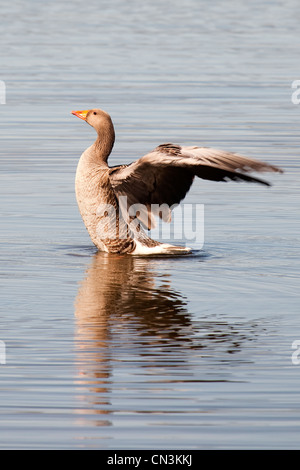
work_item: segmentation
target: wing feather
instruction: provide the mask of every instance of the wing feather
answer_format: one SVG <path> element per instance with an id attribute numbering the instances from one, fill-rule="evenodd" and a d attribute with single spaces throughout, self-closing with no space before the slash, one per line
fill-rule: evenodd
<path id="1" fill-rule="evenodd" d="M 195 176 L 204 179 L 214 181 L 242 181 L 258 183 L 269 186 L 269 182 L 247 175 L 251 172 L 283 172 L 280 168 L 267 163 L 245 157 L 238 154 L 205 147 L 183 147 L 172 144 L 163 144 L 133 163 L 110 169 L 110 180 L 117 197 L 123 196 L 127 198 L 127 208 L 138 203 L 142 207 L 137 217 L 147 229 L 155 227 L 155 219 L 152 215 L 157 215 L 166 221 L 170 221 L 172 206 L 179 203 L 185 196 L 191 187 Z M 161 206 L 165 205 L 164 210 L 153 206 Z"/>

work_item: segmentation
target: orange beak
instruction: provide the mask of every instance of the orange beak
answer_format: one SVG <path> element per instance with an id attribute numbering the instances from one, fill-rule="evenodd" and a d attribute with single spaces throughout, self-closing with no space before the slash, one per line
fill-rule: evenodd
<path id="1" fill-rule="evenodd" d="M 82 111 L 74 111 L 70 112 L 74 115 L 75 115 L 81 119 L 86 120 L 86 117 L 89 110 L 84 110 Z"/>

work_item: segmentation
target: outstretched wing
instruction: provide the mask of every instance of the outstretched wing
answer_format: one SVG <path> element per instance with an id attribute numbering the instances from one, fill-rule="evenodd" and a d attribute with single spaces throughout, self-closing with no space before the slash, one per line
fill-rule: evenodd
<path id="1" fill-rule="evenodd" d="M 269 186 L 269 182 L 247 175 L 250 171 L 263 172 L 283 172 L 279 168 L 260 161 L 247 158 L 234 153 L 203 147 L 183 147 L 171 144 L 164 144 L 159 146 L 153 151 L 131 164 L 110 169 L 110 180 L 117 197 L 126 196 L 127 200 L 127 207 L 139 204 L 141 208 L 137 218 L 149 229 L 155 227 L 155 220 L 153 216 L 157 215 L 166 221 L 170 221 L 172 206 L 179 203 L 185 196 L 189 190 L 195 176 L 203 179 L 215 181 L 242 181 L 259 183 Z"/>

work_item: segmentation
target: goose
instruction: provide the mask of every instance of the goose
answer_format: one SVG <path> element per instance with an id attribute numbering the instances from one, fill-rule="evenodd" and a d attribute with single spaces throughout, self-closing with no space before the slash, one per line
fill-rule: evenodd
<path id="1" fill-rule="evenodd" d="M 189 146 L 182 146 L 170 143 L 162 144 L 132 163 L 115 166 L 109 166 L 107 162 L 115 141 L 115 133 L 112 119 L 106 111 L 97 108 L 83 111 L 72 111 L 71 113 L 91 125 L 97 133 L 96 141 L 82 153 L 77 166 L 75 181 L 75 192 L 80 214 L 92 241 L 98 250 L 111 253 L 138 255 L 181 255 L 191 253 L 191 248 L 155 241 L 148 236 L 147 231 L 155 227 L 155 218 L 159 217 L 166 222 L 170 222 L 172 209 L 184 199 L 196 176 L 205 180 L 218 181 L 241 181 L 261 184 L 271 186 L 268 182 L 249 175 L 250 171 L 263 172 L 283 172 L 278 167 L 234 153 L 205 147 Z"/>

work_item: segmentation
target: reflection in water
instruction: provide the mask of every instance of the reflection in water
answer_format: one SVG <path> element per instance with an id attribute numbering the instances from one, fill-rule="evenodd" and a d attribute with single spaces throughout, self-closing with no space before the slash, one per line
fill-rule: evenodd
<path id="1" fill-rule="evenodd" d="M 110 398 L 113 370 L 117 362 L 124 361 L 128 374 L 132 374 L 132 368 L 136 363 L 145 368 L 162 367 L 162 374 L 168 374 L 172 368 L 173 378 L 177 367 L 181 370 L 180 380 L 185 380 L 188 376 L 182 378 L 182 370 L 190 366 L 188 362 L 192 353 L 197 352 L 197 366 L 201 357 L 211 355 L 209 351 L 222 348 L 226 355 L 239 351 L 245 337 L 239 329 L 226 323 L 209 321 L 205 319 L 196 321 L 187 310 L 187 300 L 178 292 L 171 288 L 170 275 L 160 273 L 162 261 L 157 259 L 141 258 L 96 253 L 79 289 L 75 305 L 75 313 L 77 321 L 77 330 L 76 341 L 78 354 L 79 384 L 90 391 L 83 399 L 84 405 L 83 413 L 107 414 L 111 412 Z M 108 425 L 109 421 L 98 421 L 96 425 Z M 87 400 L 92 400 L 88 405 Z"/>
<path id="2" fill-rule="evenodd" d="M 170 279 L 168 275 L 159 275 L 155 272 L 149 259 L 112 255 L 101 253 L 96 253 L 85 279 L 81 285 L 77 296 L 75 313 L 78 320 L 78 327 L 85 329 L 85 334 L 96 340 L 99 345 L 108 339 L 109 333 L 113 326 L 127 325 L 129 320 L 135 322 L 136 333 L 143 335 L 167 335 L 168 339 L 180 337 L 182 327 L 190 326 L 190 316 L 185 308 L 186 304 L 181 295 L 173 290 L 170 285 Z"/>

